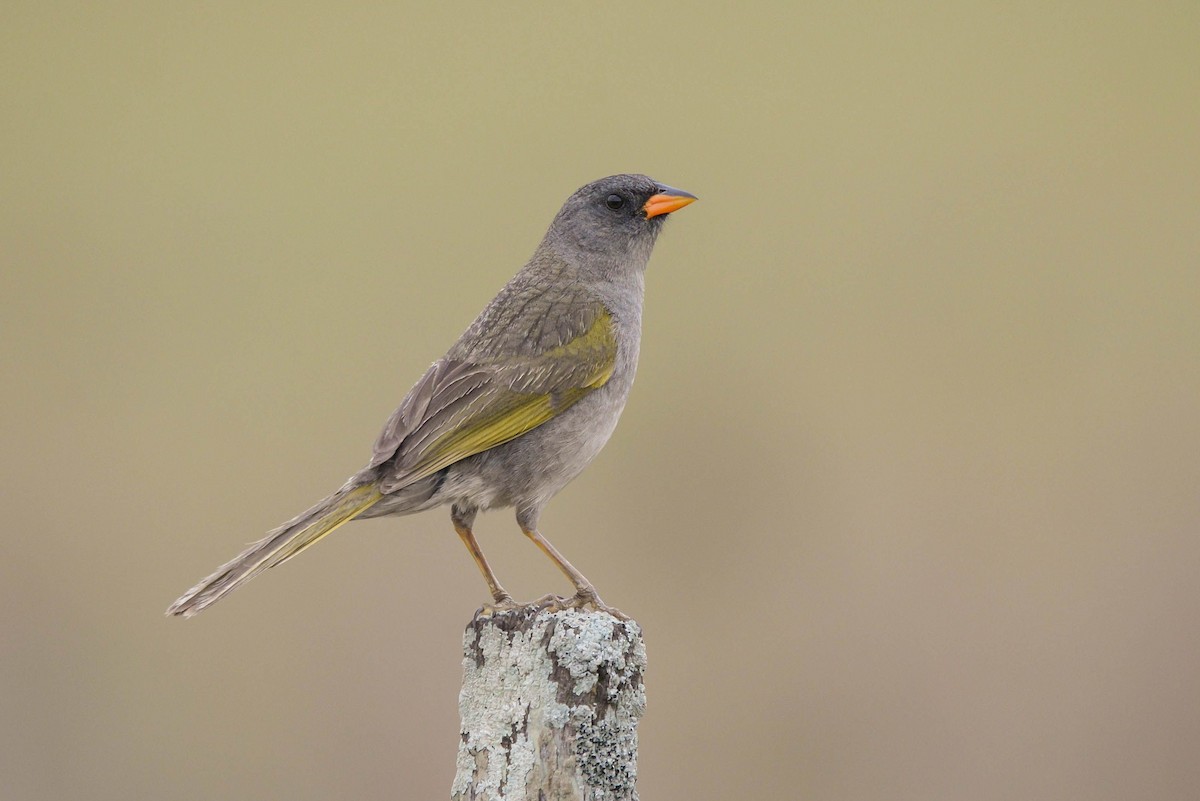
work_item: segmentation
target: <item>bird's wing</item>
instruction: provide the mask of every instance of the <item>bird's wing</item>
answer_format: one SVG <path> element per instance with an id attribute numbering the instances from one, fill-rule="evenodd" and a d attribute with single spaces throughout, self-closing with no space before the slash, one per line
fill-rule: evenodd
<path id="1" fill-rule="evenodd" d="M 575 317 L 576 324 L 560 344 L 537 353 L 480 360 L 443 358 L 429 368 L 388 421 L 376 442 L 370 467 L 384 466 L 380 487 L 386 493 L 424 478 L 458 461 L 514 439 L 557 416 L 592 391 L 604 385 L 612 375 L 617 357 L 616 333 L 610 312 L 597 302 Z"/>

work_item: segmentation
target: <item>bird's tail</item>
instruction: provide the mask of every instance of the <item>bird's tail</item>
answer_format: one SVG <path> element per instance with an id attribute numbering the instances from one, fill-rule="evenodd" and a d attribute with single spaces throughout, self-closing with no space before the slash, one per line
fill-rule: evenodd
<path id="1" fill-rule="evenodd" d="M 168 615 L 192 617 L 242 584 L 267 569 L 281 564 L 310 546 L 345 523 L 364 513 L 383 497 L 376 483 L 363 484 L 352 482 L 309 510 L 273 531 L 191 589 L 172 604 L 167 611 Z"/>

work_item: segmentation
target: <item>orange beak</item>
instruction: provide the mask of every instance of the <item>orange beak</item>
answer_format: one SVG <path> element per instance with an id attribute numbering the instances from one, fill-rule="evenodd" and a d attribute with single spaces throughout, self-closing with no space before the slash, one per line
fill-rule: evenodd
<path id="1" fill-rule="evenodd" d="M 696 201 L 697 197 L 688 192 L 659 184 L 660 192 L 651 196 L 642 207 L 648 219 L 673 212 Z"/>

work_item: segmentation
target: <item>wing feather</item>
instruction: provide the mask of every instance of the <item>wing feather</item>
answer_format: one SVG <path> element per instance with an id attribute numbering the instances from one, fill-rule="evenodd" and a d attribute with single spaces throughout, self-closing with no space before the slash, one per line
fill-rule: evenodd
<path id="1" fill-rule="evenodd" d="M 609 312 L 597 302 L 570 319 L 575 335 L 565 337 L 561 344 L 540 352 L 506 359 L 492 358 L 476 361 L 445 358 L 430 367 L 388 421 L 376 443 L 371 467 L 383 467 L 381 490 L 386 493 L 433 474 L 451 464 L 514 439 L 555 417 L 607 382 L 616 367 L 617 349 L 614 322 Z"/>

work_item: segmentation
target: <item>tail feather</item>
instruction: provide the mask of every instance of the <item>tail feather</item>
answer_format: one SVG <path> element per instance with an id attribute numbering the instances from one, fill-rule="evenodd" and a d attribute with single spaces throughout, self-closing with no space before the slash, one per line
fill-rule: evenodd
<path id="1" fill-rule="evenodd" d="M 376 484 L 356 484 L 352 483 L 307 511 L 273 531 L 184 594 L 169 607 L 166 614 L 187 617 L 195 615 L 239 586 L 267 569 L 281 564 L 312 545 L 345 523 L 364 513 L 383 498 Z"/>

